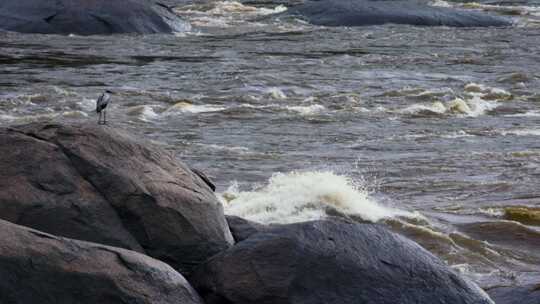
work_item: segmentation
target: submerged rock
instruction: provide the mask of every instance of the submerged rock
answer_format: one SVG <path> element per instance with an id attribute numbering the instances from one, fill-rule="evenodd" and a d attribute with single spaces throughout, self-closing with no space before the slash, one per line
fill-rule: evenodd
<path id="1" fill-rule="evenodd" d="M 73 34 L 86 35 L 124 33 L 138 33 L 142 34 L 161 33 L 170 33 L 190 26 L 172 12 L 167 6 L 148 0 L 58 0 L 54 1 L 32 0 L 1 0 L 0 5 L 0 28 L 6 30 L 27 33 L 62 34 Z"/>
<path id="2" fill-rule="evenodd" d="M 129 249 L 144 253 L 166 262 L 184 274 L 189 273 L 192 267 L 232 245 L 233 241 L 220 204 L 210 188 L 201 178 L 169 153 L 157 146 L 144 141 L 140 141 L 125 133 L 108 126 L 84 125 L 65 125 L 37 123 L 18 127 L 0 129 L 0 152 L 2 159 L 0 166 L 0 218 L 15 223 L 57 235 Z"/>
<path id="3" fill-rule="evenodd" d="M 354 26 L 377 25 L 389 23 L 428 26 L 476 27 L 495 26 L 508 26 L 512 24 L 506 19 L 479 12 L 441 7 L 435 7 L 412 0 L 307 0 L 301 4 L 290 8 L 286 13 L 305 19 L 310 23 L 317 25 L 330 26 Z"/>
<path id="4" fill-rule="evenodd" d="M 389 231 L 380 225 L 351 223 L 334 219 L 268 227 L 262 231 L 254 233 L 228 250 L 213 257 L 197 269 L 190 280 L 207 304 L 226 303 L 230 304 L 329 303 L 351 304 L 364 303 L 435 304 L 439 303 L 482 304 L 493 303 L 486 294 L 474 284 L 462 278 L 450 269 L 440 260 L 415 243 Z"/>
<path id="5" fill-rule="evenodd" d="M 119 303 L 202 304 L 200 297 L 183 277 L 166 264 L 146 256 L 130 251 L 96 244 L 57 237 L 0 220 L 0 303 L 39 304 L 106 303 L 110 304 Z"/>

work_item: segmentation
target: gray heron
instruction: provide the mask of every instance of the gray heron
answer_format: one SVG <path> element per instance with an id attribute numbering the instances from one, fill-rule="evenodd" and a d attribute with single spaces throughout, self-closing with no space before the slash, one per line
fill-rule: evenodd
<path id="1" fill-rule="evenodd" d="M 101 94 L 101 96 L 97 99 L 96 104 L 96 111 L 99 115 L 98 122 L 99 125 L 103 125 L 107 124 L 106 117 L 106 108 L 110 102 L 112 91 L 106 90 L 105 92 Z M 103 115 L 103 119 L 102 121 L 102 117 Z"/>

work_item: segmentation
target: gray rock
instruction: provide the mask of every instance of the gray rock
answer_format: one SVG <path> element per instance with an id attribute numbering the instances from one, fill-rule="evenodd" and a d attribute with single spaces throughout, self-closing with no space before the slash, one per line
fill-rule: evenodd
<path id="1" fill-rule="evenodd" d="M 188 274 L 192 267 L 232 245 L 233 240 L 224 216 L 222 206 L 206 183 L 172 155 L 159 147 L 148 142 L 138 140 L 123 132 L 107 126 L 85 125 L 64 125 L 38 123 L 23 126 L 0 129 L 0 152 L 2 159 L 0 166 L 0 218 L 15 223 L 56 235 L 135 250 L 166 262 L 184 274 Z"/>
<path id="2" fill-rule="evenodd" d="M 538 285 L 534 285 L 515 287 L 499 287 L 490 289 L 488 293 L 497 304 L 540 304 L 540 284 L 536 284 Z"/>
<path id="3" fill-rule="evenodd" d="M 150 34 L 155 33 L 169 33 L 188 25 L 178 17 L 164 5 L 148 0 L 57 0 L 53 1 L 31 0 L 1 0 L 0 5 L 0 28 L 6 30 L 27 33 L 66 34 L 92 35 L 97 34 L 130 33 Z"/>
<path id="4" fill-rule="evenodd" d="M 85 242 L 62 238 L 0 220 L 0 303 L 34 304 L 38 303 L 42 304 L 103 303 L 112 304 L 116 303 L 203 304 L 202 300 L 183 277 L 166 264 L 136 252 Z"/>
<path id="5" fill-rule="evenodd" d="M 499 26 L 508 26 L 512 24 L 505 18 L 492 16 L 484 13 L 457 9 L 429 6 L 414 0 L 308 0 L 301 4 L 290 8 L 285 14 L 300 17 L 315 25 L 334 26 L 353 26 L 376 25 L 391 23 L 412 25 L 433 26 L 472 27 Z"/>
<path id="6" fill-rule="evenodd" d="M 248 238 L 252 235 L 259 232 L 269 229 L 269 226 L 264 225 L 259 223 L 247 220 L 240 217 L 236 216 L 227 215 L 226 218 L 231 232 L 236 242 L 240 242 Z"/>
<path id="7" fill-rule="evenodd" d="M 373 224 L 357 224 L 334 219 L 276 226 L 253 234 L 230 249 L 213 257 L 195 271 L 190 281 L 207 304 L 225 303 L 230 304 L 281 304 L 353 303 L 394 304 L 429 304 L 446 303 L 474 304 L 492 303 L 488 296 L 474 284 L 457 275 L 440 260 L 415 243 L 389 231 L 382 226 Z"/>

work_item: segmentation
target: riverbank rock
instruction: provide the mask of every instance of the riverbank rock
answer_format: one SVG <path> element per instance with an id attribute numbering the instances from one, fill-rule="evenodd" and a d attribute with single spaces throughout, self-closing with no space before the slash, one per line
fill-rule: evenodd
<path id="1" fill-rule="evenodd" d="M 190 281 L 204 299 L 206 304 L 226 303 L 231 304 L 328 303 L 421 304 L 451 303 L 472 304 L 492 303 L 488 296 L 477 286 L 462 278 L 451 270 L 440 260 L 415 243 L 389 231 L 381 225 L 351 223 L 334 219 L 270 227 L 266 230 L 253 234 L 230 249 L 215 256 L 197 269 Z"/>
<path id="2" fill-rule="evenodd" d="M 497 26 L 507 26 L 512 25 L 507 19 L 489 15 L 485 13 L 442 7 L 436 7 L 412 0 L 387 0 L 383 1 L 375 0 L 307 0 L 301 4 L 290 8 L 285 14 L 297 16 L 312 24 L 327 26 L 359 26 L 388 24 L 386 23 L 426 26 L 476 27 Z"/>
<path id="3" fill-rule="evenodd" d="M 228 223 L 231 232 L 236 242 L 240 242 L 248 238 L 252 235 L 259 232 L 269 229 L 270 228 L 266 225 L 251 221 L 242 218 L 237 216 L 226 215 L 226 219 Z"/>
<path id="4" fill-rule="evenodd" d="M 185 279 L 170 267 L 164 263 L 135 252 L 91 243 L 62 238 L 0 220 L 0 303 L 39 304 L 106 303 L 110 304 L 119 303 L 202 304 L 201 299 Z"/>
<path id="5" fill-rule="evenodd" d="M 0 129 L 0 152 L 2 159 L 0 166 L 0 218 L 18 224 L 61 236 L 135 250 L 163 261 L 185 274 L 189 273 L 192 267 L 232 245 L 233 241 L 220 204 L 210 188 L 200 177 L 179 161 L 172 154 L 149 142 L 138 140 L 124 132 L 108 126 L 97 126 L 93 123 L 83 125 L 35 124 Z"/>
<path id="6" fill-rule="evenodd" d="M 150 0 L 61 0 L 53 1 L 31 0 L 1 0 L 0 5 L 0 28 L 6 30 L 27 33 L 91 35 L 100 34 L 129 33 L 149 34 L 156 33 L 169 33 L 189 28 L 189 25 L 178 17 L 166 6 Z"/>
<path id="7" fill-rule="evenodd" d="M 499 287 L 491 289 L 487 292 L 497 304 L 540 304 L 540 284 L 536 284 L 538 285 L 533 285 L 517 287 Z"/>

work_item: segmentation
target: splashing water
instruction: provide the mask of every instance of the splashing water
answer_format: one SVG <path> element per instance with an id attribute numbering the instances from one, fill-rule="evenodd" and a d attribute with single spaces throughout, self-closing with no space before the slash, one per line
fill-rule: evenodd
<path id="1" fill-rule="evenodd" d="M 225 205 L 225 210 L 227 214 L 240 216 L 250 220 L 265 223 L 288 223 L 319 219 L 326 217 L 329 210 L 334 210 L 340 213 L 356 216 L 368 221 L 376 222 L 382 219 L 398 216 L 414 216 L 410 213 L 405 211 L 385 207 L 378 204 L 371 199 L 367 192 L 353 182 L 350 178 L 327 171 L 319 172 L 293 172 L 285 174 L 281 173 L 274 174 L 269 180 L 267 185 L 258 189 L 243 192 L 234 184 L 221 195 Z"/>

